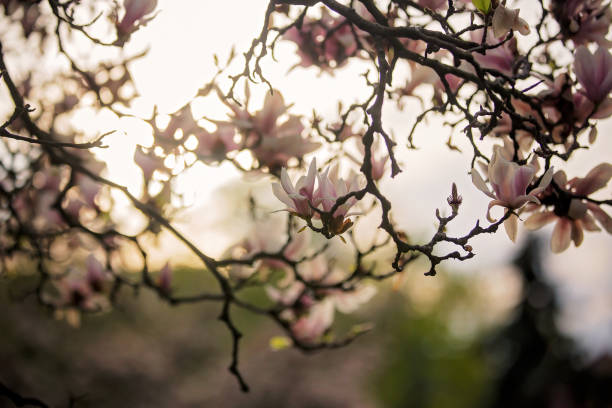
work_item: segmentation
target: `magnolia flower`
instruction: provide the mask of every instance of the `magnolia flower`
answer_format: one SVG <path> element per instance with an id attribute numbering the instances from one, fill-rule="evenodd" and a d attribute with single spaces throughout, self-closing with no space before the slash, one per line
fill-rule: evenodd
<path id="1" fill-rule="evenodd" d="M 351 171 L 348 181 L 338 177 L 338 167 L 335 166 L 330 170 L 329 166 L 323 173 L 317 173 L 318 185 L 314 199 L 316 206 L 320 205 L 325 212 L 330 212 L 335 205 L 338 198 L 344 196 L 350 192 L 359 190 L 359 175 Z M 358 201 L 356 197 L 351 197 L 334 211 L 333 217 L 343 217 L 347 215 L 349 209 Z"/>
<path id="2" fill-rule="evenodd" d="M 333 322 L 335 310 L 345 313 L 352 313 L 361 305 L 369 301 L 376 292 L 376 287 L 369 285 L 357 285 L 350 290 L 334 289 L 308 289 L 303 282 L 295 280 L 289 284 L 282 291 L 272 287 L 267 288 L 268 296 L 273 300 L 285 306 L 291 307 L 293 312 L 288 318 L 295 319 L 291 325 L 291 329 L 295 337 L 304 342 L 312 343 L 322 336 Z M 315 258 L 298 266 L 298 272 L 302 280 L 321 285 L 333 285 L 347 278 L 347 271 L 333 266 L 333 261 L 322 254 Z"/>
<path id="3" fill-rule="evenodd" d="M 551 9 L 553 14 L 561 26 L 561 31 L 564 37 L 572 39 L 575 45 L 580 45 L 594 42 L 606 46 L 610 46 L 610 42 L 605 38 L 609 30 L 612 14 L 608 4 L 603 0 L 553 0 Z"/>
<path id="4" fill-rule="evenodd" d="M 479 53 L 474 53 L 474 58 L 481 67 L 488 69 L 494 69 L 508 76 L 512 76 L 514 72 L 514 66 L 518 56 L 516 36 L 501 45 L 497 46 L 501 41 L 496 37 L 492 31 L 489 31 L 487 37 L 486 45 L 496 45 L 496 47 L 491 49 L 486 50 L 484 55 Z M 472 31 L 470 34 L 473 41 L 480 43 L 483 34 L 482 30 L 479 32 Z"/>
<path id="5" fill-rule="evenodd" d="M 282 247 L 284 247 L 282 254 L 287 259 L 293 261 L 298 260 L 303 254 L 310 242 L 311 236 L 310 231 L 305 231 L 291 236 L 289 243 L 285 245 L 286 239 L 282 238 L 282 231 L 278 228 L 281 224 L 270 222 L 256 222 L 252 227 L 243 240 L 237 244 L 232 246 L 225 251 L 224 258 L 245 259 L 250 259 L 253 255 L 264 253 L 277 254 Z M 228 269 L 228 274 L 232 279 L 241 280 L 245 279 L 253 275 L 257 271 L 261 271 L 267 269 L 286 270 L 289 266 L 286 262 L 280 259 L 263 257 L 255 262 L 252 266 L 233 264 Z"/>
<path id="6" fill-rule="evenodd" d="M 323 224 L 323 234 L 329 238 L 343 233 L 352 225 L 352 221 L 345 219 L 349 215 L 348 210 L 358 201 L 356 197 L 351 197 L 336 207 L 337 200 L 351 192 L 359 190 L 360 179 L 358 174 L 351 172 L 347 181 L 338 177 L 338 167 L 328 168 L 323 173 L 317 173 L 316 162 L 313 158 L 306 176 L 301 176 L 294 186 L 284 167 L 281 171 L 281 184 L 276 183 L 272 184 L 273 192 L 278 199 L 287 205 L 287 210 L 305 219 L 320 218 Z M 317 186 L 314 190 L 315 180 L 316 175 Z M 320 211 L 313 210 L 314 207 Z"/>
<path id="7" fill-rule="evenodd" d="M 49 300 L 59 307 L 71 309 L 72 308 L 91 311 L 100 311 L 108 307 L 108 299 L 103 293 L 103 285 L 106 278 L 106 272 L 93 255 L 89 255 L 86 261 L 86 266 L 85 270 L 79 269 L 71 269 L 59 280 L 55 284 L 58 293 Z"/>
<path id="8" fill-rule="evenodd" d="M 124 3 L 125 13 L 122 19 L 116 23 L 117 32 L 119 37 L 118 42 L 123 43 L 128 38 L 130 34 L 137 30 L 140 26 L 144 25 L 150 21 L 153 17 L 148 17 L 155 9 L 157 5 L 157 0 L 125 0 Z"/>
<path id="9" fill-rule="evenodd" d="M 359 175 L 351 171 L 348 181 L 338 177 L 338 167 L 334 166 L 330 171 L 329 167 L 322 173 L 317 174 L 318 186 L 314 196 L 315 206 L 322 207 L 322 210 L 328 214 L 321 214 L 321 218 L 324 228 L 329 234 L 328 236 L 339 235 L 346 231 L 352 226 L 353 222 L 345 217 L 352 215 L 347 212 L 358 200 L 356 197 L 352 196 L 336 208 L 333 214 L 329 214 L 332 210 L 336 205 L 338 199 L 346 195 L 351 192 L 359 190 Z"/>
<path id="10" fill-rule="evenodd" d="M 554 210 L 544 210 L 533 213 L 525 222 L 525 226 L 530 230 L 536 230 L 551 222 L 556 220 L 551 241 L 551 250 L 556 253 L 562 252 L 567 249 L 572 240 L 577 248 L 582 243 L 584 235 L 583 230 L 592 231 L 600 231 L 601 229 L 597 224 L 601 225 L 608 233 L 612 234 L 612 218 L 595 203 L 584 200 L 578 197 L 586 197 L 606 186 L 612 176 L 612 165 L 608 163 L 602 163 L 594 168 L 583 178 L 574 178 L 568 181 L 564 172 L 559 170 L 554 176 L 554 183 L 567 194 L 560 194 L 552 189 L 547 189 L 542 195 L 542 202 L 554 202 Z"/>
<path id="11" fill-rule="evenodd" d="M 536 195 L 547 187 L 552 178 L 552 167 L 544 174 L 538 187 L 533 189 L 529 193 L 525 192 L 533 180 L 537 170 L 535 166 L 531 164 L 521 166 L 503 157 L 502 146 L 495 146 L 493 157 L 488 166 L 488 179 L 494 191 L 490 191 L 479 172 L 472 168 L 472 181 L 477 188 L 493 199 L 488 205 L 487 218 L 490 222 L 496 222 L 489 213 L 492 207 L 497 206 L 506 207 L 506 211 L 519 209 L 528 202 L 540 203 Z M 518 219 L 513 213 L 504 223 L 505 230 L 509 238 L 514 242 L 516 238 Z"/>
<path id="12" fill-rule="evenodd" d="M 293 26 L 283 35 L 284 39 L 294 42 L 297 46 L 297 53 L 301 59 L 299 66 L 306 67 L 315 65 L 327 72 L 332 73 L 332 68 L 338 68 L 347 62 L 349 58 L 357 53 L 359 45 L 355 36 L 364 37 L 364 32 L 348 24 L 344 18 L 332 16 L 326 9 L 322 10 L 321 17 L 316 19 L 309 17 L 305 17 L 300 27 Z"/>
<path id="13" fill-rule="evenodd" d="M 373 143 L 371 151 L 370 161 L 372 169 L 372 172 L 371 172 L 373 180 L 377 181 L 381 179 L 385 172 L 386 168 L 386 164 L 389 158 L 388 154 L 385 150 L 380 156 L 379 153 L 379 143 Z M 362 155 L 365 155 L 365 148 L 364 144 L 360 140 L 357 145 Z M 358 163 L 362 163 L 359 160 Z"/>
<path id="14" fill-rule="evenodd" d="M 492 26 L 495 37 L 501 37 L 507 34 L 511 30 L 517 30 L 520 34 L 525 35 L 530 34 L 530 28 L 526 21 L 519 17 L 519 9 L 509 9 L 500 4 L 495 10 L 492 20 Z"/>
<path id="15" fill-rule="evenodd" d="M 574 69 L 578 80 L 582 88 L 581 92 L 594 104 L 599 105 L 596 114 L 602 115 L 605 112 L 612 110 L 612 99 L 607 97 L 612 89 L 612 56 L 608 50 L 600 46 L 593 55 L 585 46 L 579 46 L 576 52 L 574 64 Z"/>
<path id="16" fill-rule="evenodd" d="M 102 292 L 104 283 L 107 278 L 107 273 L 104 269 L 102 265 L 94 256 L 90 254 L 86 260 L 86 279 L 89 286 L 94 292 Z"/>
<path id="17" fill-rule="evenodd" d="M 287 173 L 286 169 L 282 167 L 281 174 L 281 184 L 275 183 L 272 185 L 273 193 L 277 198 L 288 206 L 287 210 L 303 218 L 311 218 L 313 215 L 313 211 L 310 205 L 314 205 L 314 191 L 315 177 L 317 174 L 316 159 L 313 159 L 310 164 L 308 172 L 306 176 L 301 176 L 294 186 Z"/>
<path id="18" fill-rule="evenodd" d="M 262 109 L 253 115 L 245 109 L 226 102 L 226 105 L 233 111 L 229 122 L 216 122 L 218 126 L 229 124 L 238 129 L 245 137 L 245 146 L 249 148 L 260 165 L 275 169 L 286 166 L 288 160 L 294 157 L 300 158 L 318 148 L 320 143 L 313 142 L 308 138 L 303 138 L 302 133 L 304 129 L 300 117 L 293 115 L 288 115 L 284 121 L 280 122 L 280 118 L 286 115 L 288 108 L 280 92 L 276 90 L 266 95 Z"/>
<path id="19" fill-rule="evenodd" d="M 328 291 L 327 296 L 321 301 L 316 303 L 308 308 L 308 313 L 300 317 L 291 325 L 291 329 L 295 337 L 300 340 L 306 342 L 314 342 L 323 335 L 333 322 L 335 311 L 336 310 L 346 314 L 354 312 L 359 306 L 367 302 L 373 297 L 376 292 L 376 287 L 369 285 L 364 286 L 360 286 L 350 291 L 343 291 L 339 289 Z"/>
<path id="20" fill-rule="evenodd" d="M 240 149 L 239 146 L 234 140 L 235 132 L 232 126 L 225 124 L 220 124 L 217 129 L 217 131 L 212 134 L 203 129 L 194 134 L 199 142 L 195 152 L 202 156 L 205 161 L 219 161 L 223 160 L 228 152 Z"/>
<path id="21" fill-rule="evenodd" d="M 296 320 L 291 326 L 291 330 L 294 336 L 300 341 L 310 343 L 314 342 L 323 335 L 333 322 L 334 316 L 334 304 L 329 298 L 312 306 L 307 314 Z"/>

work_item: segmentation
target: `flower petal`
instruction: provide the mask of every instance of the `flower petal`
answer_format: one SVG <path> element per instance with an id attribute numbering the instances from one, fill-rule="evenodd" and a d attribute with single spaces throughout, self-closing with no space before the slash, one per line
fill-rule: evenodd
<path id="1" fill-rule="evenodd" d="M 558 220 L 553 231 L 551 242 L 551 250 L 555 253 L 559 253 L 565 251 L 569 246 L 571 241 L 572 223 L 569 219 L 563 217 Z"/>
<path id="2" fill-rule="evenodd" d="M 583 241 L 584 237 L 583 229 L 582 228 L 582 224 L 580 220 L 577 220 L 571 223 L 571 239 L 574 243 L 576 247 L 580 246 Z"/>
<path id="3" fill-rule="evenodd" d="M 510 215 L 504 222 L 505 231 L 512 242 L 516 242 L 516 239 L 518 227 L 518 217 L 514 214 Z"/>
<path id="4" fill-rule="evenodd" d="M 281 186 L 281 185 L 277 183 L 273 183 L 272 186 L 273 192 L 276 197 L 288 207 L 295 210 L 295 206 L 293 202 L 289 197 L 288 195 Z"/>
<path id="5" fill-rule="evenodd" d="M 288 175 L 287 170 L 283 167 L 281 170 L 281 179 L 280 177 L 282 187 L 288 194 L 292 194 L 296 193 L 293 184 L 290 179 Z"/>
<path id="6" fill-rule="evenodd" d="M 608 163 L 601 163 L 590 171 L 584 178 L 575 178 L 569 182 L 574 193 L 578 195 L 586 196 L 606 186 L 609 181 L 612 177 L 612 164 Z"/>
<path id="7" fill-rule="evenodd" d="M 597 220 L 604 228 L 609 234 L 612 234 L 612 218 L 603 210 L 597 205 L 593 203 L 586 203 L 589 210 Z"/>
<path id="8" fill-rule="evenodd" d="M 538 187 L 530 191 L 530 195 L 535 195 L 546 189 L 549 185 L 553 178 L 554 172 L 554 167 L 550 167 L 545 173 L 542 177 Z"/>
<path id="9" fill-rule="evenodd" d="M 529 230 L 536 230 L 541 228 L 556 219 L 558 217 L 551 211 L 544 211 L 532 214 L 524 223 L 524 226 Z"/>
<path id="10" fill-rule="evenodd" d="M 507 208 L 507 206 L 505 202 L 498 200 L 493 200 L 489 203 L 486 215 L 488 221 L 494 223 L 492 222 L 496 222 L 496 219 L 492 218 L 490 214 L 490 210 L 495 206 L 499 206 Z"/>
<path id="11" fill-rule="evenodd" d="M 488 188 L 482 177 L 477 170 L 473 168 L 471 172 L 472 180 L 473 184 L 481 191 L 491 198 L 495 198 L 495 197 Z"/>

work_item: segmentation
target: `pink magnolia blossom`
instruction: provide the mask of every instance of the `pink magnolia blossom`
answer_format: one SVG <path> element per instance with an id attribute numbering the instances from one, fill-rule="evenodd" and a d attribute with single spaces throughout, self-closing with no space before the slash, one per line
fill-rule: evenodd
<path id="1" fill-rule="evenodd" d="M 226 158 L 227 153 L 239 149 L 239 145 L 234 141 L 235 133 L 234 129 L 232 126 L 225 124 L 220 124 L 214 133 L 210 133 L 203 129 L 196 133 L 195 135 L 198 140 L 198 145 L 195 151 L 199 155 L 207 162 L 209 161 L 216 162 L 221 161 Z"/>
<path id="2" fill-rule="evenodd" d="M 575 45 L 582 45 L 594 42 L 608 47 L 612 43 L 605 38 L 608 32 L 612 18 L 612 14 L 608 5 L 602 0 L 552 0 L 552 10 L 553 14 L 561 26 L 562 34 L 567 38 L 571 38 Z"/>
<path id="3" fill-rule="evenodd" d="M 356 214 L 349 214 L 348 210 L 359 201 L 355 196 L 348 198 L 345 202 L 338 206 L 332 214 L 329 214 L 335 206 L 338 199 L 350 193 L 360 189 L 360 179 L 359 175 L 351 171 L 347 180 L 338 177 L 338 167 L 334 166 L 330 171 L 329 167 L 322 173 L 317 174 L 318 185 L 314 195 L 314 201 L 316 206 L 324 211 L 320 216 L 324 228 L 327 232 L 328 236 L 339 235 L 348 230 L 354 223 L 345 217 Z"/>
<path id="4" fill-rule="evenodd" d="M 500 4 L 495 10 L 492 20 L 492 27 L 495 37 L 501 37 L 506 35 L 511 30 L 517 30 L 520 34 L 525 35 L 530 34 L 530 28 L 526 21 L 519 17 L 519 9 L 510 9 Z"/>
<path id="5" fill-rule="evenodd" d="M 525 192 L 532 182 L 537 171 L 533 164 L 521 165 L 504 158 L 501 146 L 495 146 L 493 157 L 488 166 L 488 180 L 494 191 L 490 191 L 479 172 L 472 168 L 472 181 L 477 188 L 493 199 L 489 204 L 487 212 L 487 219 L 491 222 L 496 222 L 489 213 L 492 207 L 497 206 L 506 207 L 506 211 L 519 209 L 528 202 L 540 203 L 536 195 L 547 187 L 552 178 L 552 167 L 544 174 L 538 187 L 533 189 L 529 193 Z M 516 238 L 518 219 L 515 215 L 511 215 L 504 223 L 505 230 L 512 241 Z"/>
<path id="6" fill-rule="evenodd" d="M 290 28 L 284 35 L 284 39 L 294 42 L 297 46 L 297 53 L 300 57 L 300 66 L 305 67 L 315 65 L 332 74 L 332 70 L 344 65 L 350 57 L 356 54 L 358 50 L 358 43 L 355 35 L 363 37 L 365 32 L 351 26 L 344 17 L 334 17 L 327 10 L 323 8 L 321 18 L 316 19 L 307 16 L 299 28 L 295 26 Z"/>
<path id="7" fill-rule="evenodd" d="M 274 170 L 287 165 L 288 160 L 295 157 L 300 158 L 318 148 L 320 144 L 302 136 L 304 127 L 299 116 L 291 115 L 286 115 L 288 108 L 280 92 L 275 91 L 266 95 L 262 109 L 254 114 L 249 113 L 244 107 L 238 107 L 226 101 L 226 105 L 233 111 L 229 122 L 215 122 L 219 125 L 230 124 L 239 130 L 245 138 L 244 145 L 250 149 L 253 155 L 262 166 L 266 166 Z"/>
<path id="8" fill-rule="evenodd" d="M 103 290 L 104 284 L 108 277 L 107 273 L 104 269 L 102 265 L 94 256 L 90 254 L 86 260 L 86 279 L 89 286 L 94 292 L 100 292 Z"/>
<path id="9" fill-rule="evenodd" d="M 318 186 L 314 196 L 314 201 L 317 206 L 321 206 L 324 211 L 328 212 L 332 210 L 338 198 L 344 196 L 350 192 L 359 190 L 360 179 L 358 174 L 351 172 L 347 180 L 342 179 L 338 175 L 338 166 L 333 166 L 330 171 L 329 167 L 322 173 L 317 173 Z M 352 197 L 337 208 L 333 214 L 334 217 L 346 217 L 349 209 L 358 201 L 356 197 Z"/>
<path id="10" fill-rule="evenodd" d="M 582 87 L 581 92 L 594 104 L 598 105 L 597 110 L 594 116 L 602 117 L 602 115 L 608 116 L 612 111 L 612 99 L 608 96 L 612 88 L 612 56 L 608 50 L 600 46 L 593 55 L 585 46 L 579 46 L 575 55 L 574 68 L 578 81 Z"/>
<path id="11" fill-rule="evenodd" d="M 574 178 L 568 181 L 564 172 L 560 171 L 555 174 L 554 179 L 556 185 L 573 196 L 564 195 L 556 200 L 555 210 L 543 210 L 535 212 L 524 222 L 527 229 L 536 230 L 551 222 L 556 221 L 551 240 L 551 250 L 556 253 L 562 252 L 567 249 L 572 241 L 577 248 L 583 242 L 584 230 L 591 231 L 598 231 L 602 230 L 597 224 L 604 228 L 608 233 L 612 234 L 612 218 L 596 204 L 577 197 L 586 197 L 606 186 L 612 176 L 612 165 L 608 163 L 602 163 L 594 168 L 583 178 Z M 558 194 L 554 190 L 548 189 L 541 195 L 544 202 L 548 201 L 547 196 L 554 196 Z"/>
<path id="12" fill-rule="evenodd" d="M 500 46 L 486 50 L 484 55 L 479 53 L 474 53 L 474 58 L 483 68 L 494 69 L 508 76 L 513 76 L 515 62 L 518 58 L 517 43 L 516 37 L 514 37 L 510 40 L 505 42 Z M 497 38 L 492 31 L 488 31 L 486 45 L 496 45 L 502 41 Z M 478 32 L 472 31 L 471 34 L 472 40 L 479 43 L 482 39 L 483 31 Z"/>
<path id="13" fill-rule="evenodd" d="M 101 265 L 92 254 L 86 260 L 86 269 L 69 269 L 63 277 L 54 283 L 60 296 L 50 300 L 59 307 L 71 309 L 72 308 L 90 311 L 101 311 L 108 307 L 109 303 L 107 296 L 103 293 L 104 287 L 104 282 L 107 278 L 106 273 Z"/>
<path id="14" fill-rule="evenodd" d="M 332 214 L 330 213 L 335 206 L 338 199 L 346 195 L 350 192 L 359 190 L 360 179 L 358 174 L 351 172 L 347 181 L 338 176 L 338 169 L 335 165 L 332 169 L 328 167 L 323 173 L 318 173 L 316 169 L 316 162 L 312 160 L 307 176 L 302 176 L 294 186 L 289 178 L 285 169 L 281 170 L 281 184 L 273 184 L 273 191 L 277 198 L 288 206 L 287 210 L 305 219 L 320 218 L 323 224 L 324 234 L 329 237 L 342 234 L 352 225 L 352 221 L 344 218 L 351 215 L 347 211 L 358 201 L 356 197 L 351 197 L 336 208 Z M 316 175 L 317 187 L 314 191 L 314 189 Z M 314 211 L 313 207 L 317 209 L 321 211 Z"/>
<path id="15" fill-rule="evenodd" d="M 291 326 L 291 330 L 294 336 L 300 341 L 308 343 L 312 343 L 319 339 L 332 324 L 334 317 L 334 304 L 329 298 L 312 306 L 307 314 L 297 319 Z"/>
<path id="16" fill-rule="evenodd" d="M 275 183 L 272 186 L 274 195 L 281 201 L 287 205 L 287 210 L 294 213 L 300 217 L 309 219 L 314 215 L 311 206 L 315 206 L 314 193 L 315 178 L 317 174 L 316 159 L 313 159 L 310 164 L 308 172 L 306 176 L 301 176 L 294 186 L 288 175 L 286 169 L 282 167 L 281 174 L 281 184 Z"/>
<path id="17" fill-rule="evenodd" d="M 308 343 L 312 343 L 318 340 L 333 323 L 335 310 L 345 313 L 352 313 L 361 305 L 369 301 L 376 292 L 376 287 L 369 285 L 359 285 L 349 290 L 335 289 L 314 289 L 314 293 L 301 281 L 294 280 L 281 290 L 271 287 L 267 288 L 268 295 L 272 300 L 293 308 L 293 312 L 289 318 L 295 319 L 290 327 L 293 334 L 298 340 Z M 346 271 L 340 268 L 333 267 L 333 260 L 328 259 L 325 255 L 320 255 L 312 260 L 299 264 L 298 272 L 304 281 L 323 285 L 332 285 L 346 277 Z"/>
<path id="18" fill-rule="evenodd" d="M 118 43 L 123 43 L 129 36 L 131 34 L 139 28 L 149 22 L 153 17 L 150 16 L 157 6 L 157 0 L 125 0 L 124 3 L 125 13 L 122 19 L 116 23 L 116 26 L 118 34 Z"/>
<path id="19" fill-rule="evenodd" d="M 376 181 L 380 180 L 383 176 L 386 170 L 386 164 L 389 158 L 388 153 L 385 149 L 380 155 L 379 148 L 379 143 L 373 143 L 372 148 L 370 159 L 372 170 L 372 178 Z M 358 147 L 363 156 L 365 153 L 365 147 L 361 141 L 358 143 Z"/>
<path id="20" fill-rule="evenodd" d="M 269 222 L 256 222 L 242 241 L 237 244 L 232 246 L 225 251 L 224 258 L 245 259 L 250 259 L 253 255 L 262 253 L 277 254 L 287 241 L 282 238 L 282 233 L 278 228 L 278 224 Z M 290 267 L 286 262 L 280 259 L 264 257 L 255 262 L 252 266 L 239 265 L 235 264 L 230 266 L 228 272 L 230 277 L 237 280 L 246 279 L 258 271 L 263 271 L 267 269 L 286 270 Z M 311 235 L 309 231 L 303 231 L 292 236 L 289 242 L 284 248 L 282 255 L 287 259 L 291 261 L 298 260 L 302 255 L 310 243 Z"/>

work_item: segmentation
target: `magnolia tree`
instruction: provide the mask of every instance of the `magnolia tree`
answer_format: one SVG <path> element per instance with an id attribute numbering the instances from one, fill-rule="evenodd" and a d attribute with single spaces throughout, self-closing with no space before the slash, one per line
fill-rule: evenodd
<path id="1" fill-rule="evenodd" d="M 553 253 L 582 244 L 584 231 L 612 233 L 612 219 L 606 212 L 612 200 L 591 197 L 612 178 L 611 163 L 594 163 L 587 174 L 566 174 L 563 168 L 577 150 L 596 146 L 598 120 L 612 115 L 612 58 L 607 37 L 612 14 L 604 0 L 531 0 L 525 10 L 506 0 L 270 0 L 262 20 L 263 28 L 243 55 L 231 52 L 225 62 L 215 57 L 218 73 L 206 81 L 193 98 L 213 97 L 226 107 L 226 117 L 194 117 L 190 100 L 161 127 L 157 111 L 139 119 L 150 126 L 154 144 L 137 147 L 133 159 L 142 171 L 144 187 L 139 195 L 108 179 L 105 166 L 90 149 L 105 146 L 106 135 L 78 131 L 70 122 L 71 113 L 86 107 L 110 111 L 120 117 L 135 115 L 131 105 L 136 95 L 129 64 L 143 54 L 126 56 L 122 49 L 133 34 L 157 16 L 157 0 L 89 1 L 67 0 L 3 0 L 0 72 L 6 93 L 2 102 L 8 112 L 0 128 L 0 273 L 9 276 L 35 273 L 38 279 L 32 295 L 57 316 L 77 325 L 81 313 L 100 313 L 112 307 L 124 289 L 149 289 L 171 304 L 204 302 L 219 303 L 219 318 L 230 331 L 232 347 L 230 370 L 244 391 L 249 390 L 238 366 L 241 332 L 233 318 L 237 308 L 269 318 L 286 334 L 275 341 L 307 351 L 344 346 L 367 329 L 360 325 L 343 334 L 332 330 L 336 311 L 350 313 L 370 299 L 375 290 L 371 282 L 395 278 L 416 258 L 427 259 L 431 276 L 442 262 L 460 262 L 476 256 L 471 239 L 503 229 L 512 242 L 519 228 L 534 230 L 555 222 L 550 243 Z M 456 138 L 466 138 L 471 148 L 464 167 L 475 187 L 492 200 L 482 211 L 486 226 L 475 220 L 472 228 L 455 237 L 446 230 L 461 211 L 462 198 L 454 183 L 438 193 L 448 200 L 448 208 L 420 215 L 438 223 L 433 236 L 421 240 L 394 222 L 394 207 L 379 186 L 381 179 L 392 179 L 403 169 L 395 154 L 398 142 L 414 149 L 412 134 L 431 116 L 442 116 Z M 213 256 L 205 246 L 195 245 L 172 221 L 184 206 L 175 184 L 196 163 L 214 167 L 228 162 L 246 176 L 264 178 L 277 201 L 273 209 L 252 198 L 253 232 L 231 245 L 222 256 Z M 299 63 L 293 70 L 313 69 L 330 76 L 355 60 L 368 67 L 361 79 L 368 95 L 347 107 L 340 103 L 333 119 L 325 120 L 315 110 L 310 118 L 294 114 L 263 67 L 281 42 L 296 44 Z M 217 285 L 181 296 L 171 264 L 152 269 L 150 237 L 166 230 L 200 260 L 201 273 L 212 277 Z M 142 231 L 127 235 L 113 217 L 112 189 L 121 193 L 150 221 Z M 399 137 L 393 136 L 382 112 L 385 105 L 403 106 L 411 98 L 421 99 L 422 112 L 408 117 Z M 362 218 L 372 215 L 378 220 L 369 240 L 360 239 L 355 232 Z M 333 240 L 343 242 L 351 261 L 338 262 Z M 267 87 L 263 104 L 250 102 L 253 86 Z M 99 58 L 79 56 L 84 46 L 102 50 Z M 243 294 L 254 287 L 267 294 L 254 299 Z M 269 218 L 284 219 L 282 230 L 271 228 Z M 128 263 L 122 253 L 127 250 L 140 260 Z"/>

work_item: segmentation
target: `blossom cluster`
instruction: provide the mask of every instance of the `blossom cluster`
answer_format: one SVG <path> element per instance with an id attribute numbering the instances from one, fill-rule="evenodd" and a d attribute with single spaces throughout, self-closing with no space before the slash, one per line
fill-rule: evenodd
<path id="1" fill-rule="evenodd" d="M 280 183 L 273 183 L 272 188 L 275 196 L 281 201 L 287 205 L 287 211 L 309 221 L 313 218 L 318 218 L 322 221 L 324 231 L 332 236 L 341 234 L 350 228 L 353 222 L 346 218 L 351 215 L 348 210 L 357 203 L 358 199 L 354 196 L 349 197 L 349 193 L 354 193 L 360 190 L 360 176 L 352 171 L 346 180 L 340 177 L 338 167 L 328 168 L 321 172 L 317 172 L 316 159 L 312 159 L 307 174 L 299 178 L 294 185 L 284 167 L 281 171 Z M 343 198 L 343 202 L 338 200 Z M 317 186 L 315 190 L 315 181 Z"/>
<path id="2" fill-rule="evenodd" d="M 233 336 L 232 371 L 244 388 L 245 384 L 236 367 L 241 332 L 232 318 L 235 307 L 270 317 L 297 347 L 309 350 L 346 344 L 357 335 L 334 336 L 333 322 L 337 313 L 351 313 L 372 298 L 376 289 L 366 281 L 399 277 L 417 257 L 429 262 L 428 275 L 435 275 L 441 263 L 474 258 L 473 238 L 503 229 L 514 242 L 522 225 L 532 231 L 554 222 L 550 247 L 555 254 L 584 241 L 584 231 L 612 233 L 611 201 L 606 189 L 612 176 L 612 164 L 604 162 L 585 170 L 585 177 L 574 177 L 564 165 L 584 149 L 597 150 L 598 121 L 612 116 L 612 43 L 607 38 L 611 21 L 610 5 L 602 0 L 534 1 L 534 9 L 518 9 L 512 0 L 435 0 L 356 2 L 270 0 L 261 34 L 244 53 L 230 52 L 225 63 L 214 57 L 217 73 L 174 112 L 164 115 L 151 105 L 149 116 L 136 109 L 137 88 L 130 73 L 131 63 L 145 53 L 127 56 L 126 42 L 143 26 L 155 23 L 157 0 L 102 1 L 89 8 L 77 1 L 51 2 L 51 11 L 40 2 L 2 1 L 0 7 L 9 32 L 16 32 L 39 47 L 28 47 L 42 61 L 46 50 L 57 46 L 65 71 L 41 73 L 38 65 L 16 72 L 24 63 L 16 59 L 24 51 L 4 40 L 0 49 L 0 78 L 6 88 L 7 113 L 0 126 L 0 274 L 34 270 L 41 278 L 34 291 L 40 301 L 76 324 L 80 312 L 95 313 L 109 309 L 124 289 L 148 288 L 166 302 L 217 302 L 222 306 L 221 319 Z M 385 183 L 403 183 L 396 177 L 419 152 L 419 136 L 434 140 L 437 132 L 421 130 L 435 114 L 443 117 L 449 150 L 471 155 L 463 173 L 455 173 L 447 208 L 430 211 L 435 231 L 429 238 L 394 219 L 404 202 L 390 199 Z M 195 244 L 176 224 L 186 206 L 182 189 L 191 169 L 224 165 L 237 172 L 250 190 L 242 208 L 250 220 L 237 220 L 243 233 L 214 256 L 206 244 Z M 291 103 L 302 96 L 281 93 L 266 75 L 266 64 L 281 40 L 294 46 L 299 62 L 286 75 L 304 71 L 327 75 L 353 75 L 345 67 L 355 60 L 365 67 L 358 78 L 365 89 L 354 101 L 338 103 L 337 113 L 315 105 L 303 116 Z M 145 188 L 140 193 L 107 176 L 105 165 L 90 148 L 103 148 L 106 134 L 76 127 L 73 117 L 89 110 L 135 121 L 150 131 L 149 144 L 126 133 Z M 198 269 L 217 284 L 185 292 L 177 260 L 158 260 L 166 235 L 171 235 L 199 261 Z M 463 176 L 490 200 L 481 210 L 487 221 L 455 237 L 447 227 L 467 205 L 456 187 Z M 116 60 L 83 61 L 73 32 L 115 55 Z M 118 203 L 146 219 L 139 223 L 113 210 Z M 448 187 L 431 183 L 429 189 L 446 197 Z M 241 295 L 246 288 L 260 291 L 254 300 Z M 259 86 L 267 93 L 258 102 L 251 92 Z M 412 199 L 408 183 L 400 186 L 405 201 Z M 218 102 L 222 112 L 207 109 L 210 101 Z M 404 145 L 412 151 L 398 158 Z M 98 6 L 108 18 L 99 19 Z M 78 20 L 90 13 L 90 22 Z"/>

